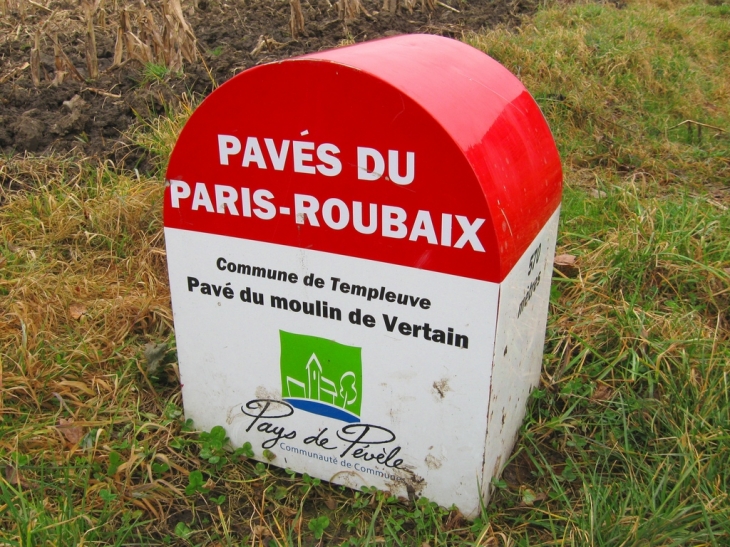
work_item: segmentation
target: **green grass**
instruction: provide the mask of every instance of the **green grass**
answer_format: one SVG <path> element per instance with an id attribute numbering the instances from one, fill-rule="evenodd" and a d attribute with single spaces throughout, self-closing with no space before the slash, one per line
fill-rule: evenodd
<path id="1" fill-rule="evenodd" d="M 548 333 L 548 354 L 541 389 L 534 394 L 522 441 L 513 460 L 513 481 L 493 500 L 493 521 L 506 531 L 524 525 L 519 544 L 529 545 L 528 540 L 574 545 L 722 545 L 730 539 L 727 467 L 730 463 L 730 409 L 727 379 L 730 352 L 727 344 L 729 276 L 721 268 L 730 261 L 730 217 L 724 207 L 709 204 L 705 198 L 660 194 L 656 185 L 608 187 L 606 198 L 587 198 L 582 190 L 566 190 L 562 228 L 562 248 L 579 256 L 581 275 L 576 279 L 554 278 L 551 320 Z M 525 488 L 547 496 L 539 507 L 516 509 Z"/>
<path id="2" fill-rule="evenodd" d="M 566 178 L 558 252 L 577 255 L 578 276 L 554 276 L 543 374 L 512 457 L 481 516 L 473 523 L 422 498 L 414 503 L 371 490 L 356 492 L 249 460 L 251 446 L 230 452 L 222 429 L 200 434 L 182 418 L 161 226 L 162 179 L 122 175 L 110 168 L 26 158 L 0 158 L 0 170 L 19 180 L 35 181 L 32 191 L 5 194 L 0 217 L 0 545 L 399 545 L 724 546 L 730 544 L 730 397 L 728 371 L 730 360 L 730 170 L 730 91 L 730 12 L 727 4 L 631 2 L 623 8 L 591 3 L 546 7 L 518 31 L 501 30 L 466 38 L 518 72 L 545 112 L 563 155 Z M 189 109 L 140 128 L 133 137 L 163 165 Z M 147 371 L 143 348 L 149 342 L 166 344 L 169 350 L 156 373 Z"/>
<path id="3" fill-rule="evenodd" d="M 164 64 L 151 62 L 149 62 L 144 65 L 142 72 L 143 80 L 142 78 L 142 83 L 163 82 L 169 75 L 178 75 L 174 71 Z"/>
<path id="4" fill-rule="evenodd" d="M 619 9 L 610 4 L 579 3 L 542 10 L 518 32 L 502 29 L 485 34 L 468 36 L 466 41 L 484 50 L 519 75 L 548 117 L 563 158 L 575 168 L 607 167 L 618 173 L 642 172 L 659 183 L 708 184 L 727 184 L 730 174 L 730 5 L 695 2 L 643 1 L 639 0 Z"/>

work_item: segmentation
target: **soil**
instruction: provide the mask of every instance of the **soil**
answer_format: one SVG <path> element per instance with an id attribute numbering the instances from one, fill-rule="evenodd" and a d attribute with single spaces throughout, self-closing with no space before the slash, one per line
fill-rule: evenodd
<path id="1" fill-rule="evenodd" d="M 120 11 L 102 6 L 95 19 L 96 48 L 100 75 L 95 81 L 89 80 L 86 70 L 86 25 L 83 13 L 76 2 L 49 0 L 30 3 L 26 0 L 17 0 L 16 9 L 0 16 L 0 149 L 6 155 L 29 153 L 45 155 L 54 152 L 111 159 L 128 167 L 145 167 L 144 155 L 128 146 L 121 134 L 136 120 L 144 120 L 163 113 L 185 93 L 189 96 L 205 96 L 216 86 L 248 67 L 306 53 L 402 33 L 430 33 L 459 38 L 466 32 L 502 24 L 513 25 L 537 7 L 534 0 L 495 1 L 491 0 L 447 0 L 437 3 L 434 11 L 426 10 L 419 1 L 410 12 L 401 1 L 395 13 L 382 9 L 382 0 L 361 0 L 364 11 L 347 23 L 340 18 L 336 4 L 330 0 L 302 0 L 305 30 L 293 39 L 290 29 L 290 5 L 288 0 L 197 0 L 197 8 L 188 0 L 181 5 L 197 39 L 198 62 L 184 64 L 183 72 L 173 73 L 162 66 L 146 64 L 128 58 L 119 65 L 112 66 Z M 53 36 L 78 72 L 77 79 L 67 72 L 63 83 L 53 82 L 56 72 Z M 29 64 L 36 31 L 40 39 L 40 85 L 34 87 Z M 158 3 L 151 0 L 149 8 L 159 16 Z M 134 11 L 137 2 L 126 7 Z"/>

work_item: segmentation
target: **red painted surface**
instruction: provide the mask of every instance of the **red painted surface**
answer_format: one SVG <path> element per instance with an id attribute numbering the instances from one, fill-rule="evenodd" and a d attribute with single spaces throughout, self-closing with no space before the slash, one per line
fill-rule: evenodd
<path id="1" fill-rule="evenodd" d="M 190 197 L 184 197 L 184 186 L 176 182 L 177 207 L 173 207 L 169 185 L 165 195 L 165 226 L 306 248 L 496 282 L 504 278 L 560 203 L 562 180 L 560 160 L 547 124 L 533 99 L 518 80 L 496 61 L 461 42 L 434 36 L 410 35 L 385 39 L 252 68 L 236 76 L 212 93 L 198 108 L 184 128 L 170 160 L 166 179 L 182 181 L 190 188 Z M 406 174 L 406 152 L 414 153 L 414 178 L 409 184 L 394 184 L 387 170 L 379 180 L 359 180 L 357 147 L 376 149 L 387 159 L 389 150 L 398 151 L 400 176 Z M 378 207 L 378 227 L 371 235 L 353 225 L 355 202 L 362 204 L 364 226 L 369 222 L 370 203 Z M 317 200 L 320 210 L 312 217 L 295 218 L 295 194 Z M 267 204 L 262 208 L 251 202 L 250 216 L 245 216 L 244 194 L 257 192 L 276 208 L 272 219 Z M 485 220 L 462 248 L 454 248 L 463 233 L 457 214 L 469 226 Z M 383 213 L 399 216 L 404 211 L 405 238 L 397 222 L 383 235 Z M 255 137 L 261 149 L 260 159 L 254 152 L 247 167 L 242 166 L 249 137 Z M 196 183 L 203 183 L 211 202 L 198 195 L 197 211 L 192 209 Z M 237 200 L 230 206 L 217 204 L 215 184 L 222 198 L 232 200 L 229 187 L 235 190 Z M 218 134 L 226 137 L 228 166 L 222 164 Z M 443 214 L 451 215 L 451 239 L 442 233 Z M 318 160 L 317 146 L 334 145 L 338 151 L 321 152 L 328 163 Z M 281 162 L 278 170 L 264 140 L 268 138 Z M 298 172 L 295 168 L 294 146 L 313 158 L 300 157 Z M 322 213 L 326 202 L 329 208 L 329 227 Z M 282 154 L 282 141 L 289 141 L 286 157 Z M 337 213 L 347 208 L 348 223 Z M 237 151 L 232 137 L 242 144 Z"/>

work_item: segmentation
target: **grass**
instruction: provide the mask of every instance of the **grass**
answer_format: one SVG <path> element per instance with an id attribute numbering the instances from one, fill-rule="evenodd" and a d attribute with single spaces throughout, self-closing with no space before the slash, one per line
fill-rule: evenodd
<path id="1" fill-rule="evenodd" d="M 159 64 L 150 62 L 144 64 L 142 72 L 143 79 L 143 83 L 156 82 L 162 82 L 173 72 L 170 68 L 163 64 Z"/>
<path id="2" fill-rule="evenodd" d="M 644 172 L 659 184 L 676 183 L 691 185 L 726 184 L 730 177 L 730 131 L 728 123 L 730 119 L 730 3 L 650 1 L 637 0 L 620 9 L 610 4 L 580 3 L 542 10 L 518 32 L 502 29 L 484 34 L 468 36 L 467 41 L 488 53 L 518 74 L 548 117 L 563 158 L 574 168 L 607 167 L 618 173 Z"/>
<path id="3" fill-rule="evenodd" d="M 531 528 L 541 542 L 576 545 L 722 545 L 730 536 L 727 466 L 730 455 L 727 433 L 730 422 L 727 377 L 730 354 L 727 343 L 729 276 L 719 267 L 730 260 L 730 218 L 725 208 L 708 204 L 705 199 L 679 195 L 658 197 L 656 185 L 627 184 L 609 189 L 605 198 L 588 199 L 580 189 L 566 191 L 563 228 L 563 248 L 578 255 L 583 267 L 577 279 L 553 279 L 553 311 L 548 340 L 549 355 L 541 389 L 533 395 L 532 407 L 506 488 L 494 499 L 494 507 L 519 506 L 520 494 L 528 488 L 547 497 L 539 508 L 503 513 L 495 520 L 511 531 L 522 524 L 527 538 Z"/>
<path id="4" fill-rule="evenodd" d="M 182 419 L 161 227 L 162 177 L 127 176 L 108 166 L 48 159 L 0 158 L 0 172 L 26 190 L 4 193 L 0 218 L 0 545 L 136 544 L 173 545 L 422 545 L 721 546 L 730 544 L 730 393 L 728 386 L 730 315 L 730 138 L 730 6 L 688 2 L 631 2 L 624 7 L 587 3 L 546 7 L 518 31 L 499 30 L 465 38 L 517 71 L 542 106 L 561 148 L 567 174 L 558 252 L 577 255 L 578 276 L 554 275 L 543 377 L 532 397 L 518 445 L 483 514 L 473 523 L 424 499 L 412 503 L 375 491 L 354 492 L 249 460 L 251 447 L 229 452 L 224 429 L 200 433 Z M 189 108 L 139 129 L 133 138 L 158 159 L 160 171 Z M 144 347 L 151 342 L 168 347 L 158 371 L 148 372 Z"/>

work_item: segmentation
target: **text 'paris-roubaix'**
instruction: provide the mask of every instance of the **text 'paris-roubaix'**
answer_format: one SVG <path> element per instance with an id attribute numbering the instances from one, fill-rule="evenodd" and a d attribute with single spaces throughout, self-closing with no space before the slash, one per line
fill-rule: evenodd
<path id="1" fill-rule="evenodd" d="M 295 193 L 289 198 L 278 198 L 268 189 L 175 180 L 169 180 L 172 207 L 270 221 L 279 215 L 291 216 L 296 224 L 324 227 L 338 231 L 350 226 L 360 233 L 366 235 L 378 234 L 383 237 L 418 241 L 422 238 L 430 244 L 485 252 L 477 232 L 486 221 L 482 218 L 471 219 L 464 215 L 420 210 L 413 215 L 397 205 L 368 203 L 357 201 L 346 202 L 336 197 L 325 199 L 302 193 Z M 297 173 L 335 177 L 343 172 L 343 164 L 339 157 L 340 149 L 334 144 L 284 140 L 278 142 L 268 138 L 247 137 L 244 145 L 236 136 L 218 135 L 219 161 L 221 165 L 238 165 L 247 169 L 272 169 L 276 171 L 288 170 Z M 369 147 L 357 147 L 357 180 L 376 181 L 388 173 L 386 179 L 397 185 L 404 186 L 414 182 L 416 169 L 415 153 L 391 150 L 382 153 Z"/>

